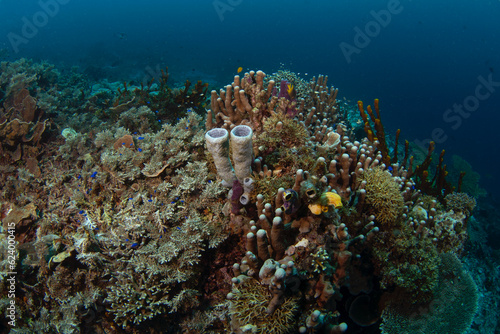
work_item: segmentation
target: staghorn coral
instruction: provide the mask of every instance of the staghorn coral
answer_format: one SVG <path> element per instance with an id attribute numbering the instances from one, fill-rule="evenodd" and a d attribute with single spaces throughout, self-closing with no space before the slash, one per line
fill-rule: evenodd
<path id="1" fill-rule="evenodd" d="M 213 309 L 202 311 L 195 311 L 191 317 L 186 319 L 182 321 L 181 326 L 183 332 L 188 333 L 206 333 L 215 334 L 219 332 L 216 328 L 216 323 L 223 321 L 226 319 L 228 311 L 228 306 L 224 303 L 216 305 Z"/>
<path id="2" fill-rule="evenodd" d="M 121 224 L 111 227 L 109 254 L 120 259 L 125 267 L 120 272 L 116 279 L 121 283 L 117 286 L 109 287 L 107 301 L 111 303 L 110 311 L 114 314 L 115 320 L 124 327 L 139 323 L 167 312 L 183 312 L 189 307 L 196 304 L 187 304 L 185 300 L 194 301 L 192 297 L 198 294 L 197 290 L 192 288 L 181 289 L 179 285 L 189 286 L 200 273 L 197 269 L 205 248 L 214 248 L 226 238 L 222 233 L 224 226 L 220 223 L 221 205 L 216 205 L 222 189 L 208 179 L 209 174 L 205 162 L 197 161 L 189 162 L 181 168 L 182 160 L 171 158 L 172 162 L 177 160 L 175 173 L 169 177 L 169 182 L 157 185 L 155 200 L 146 200 L 138 196 L 132 201 L 141 214 L 135 217 L 129 215 L 114 217 L 121 220 Z M 124 304 L 122 297 L 131 293 L 137 297 Z M 130 241 L 125 243 L 131 245 L 124 259 L 123 248 L 125 238 Z M 200 117 L 193 114 L 191 126 Z M 191 200 L 191 196 L 199 196 L 199 200 Z M 162 154 L 170 154 L 166 149 Z M 181 121 L 179 126 L 187 125 Z M 190 145 L 196 145 L 194 140 Z M 173 130 L 172 134 L 179 133 Z"/>
<path id="3" fill-rule="evenodd" d="M 147 133 L 149 129 L 154 129 L 158 123 L 157 118 L 155 114 L 151 109 L 146 106 L 141 106 L 137 108 L 133 107 L 121 113 L 118 120 L 118 125 L 125 128 L 131 132 Z"/>
<path id="4" fill-rule="evenodd" d="M 314 76 L 309 83 L 309 97 L 305 100 L 305 105 L 309 112 L 307 116 L 306 123 L 312 121 L 311 117 L 316 117 L 320 119 L 322 126 L 326 125 L 332 127 L 334 123 L 341 121 L 341 117 L 345 115 L 340 115 L 337 101 L 338 89 L 332 86 L 328 88 L 328 76 L 319 75 L 317 79 Z"/>
<path id="5" fill-rule="evenodd" d="M 224 239 L 217 236 L 221 227 L 208 223 L 201 217 L 195 214 L 196 209 L 186 210 L 182 215 L 188 214 L 190 217 L 177 226 L 169 226 L 167 222 L 182 219 L 174 212 L 175 208 L 166 208 L 166 212 L 162 213 L 156 212 L 156 222 L 140 223 L 143 219 L 138 219 L 126 222 L 124 227 L 128 236 L 135 241 L 125 257 L 121 250 L 125 239 L 111 238 L 114 247 L 109 246 L 111 255 L 117 258 L 125 267 L 115 276 L 119 284 L 108 287 L 108 294 L 107 301 L 111 303 L 110 311 L 114 314 L 115 320 L 125 328 L 129 322 L 138 324 L 157 315 L 167 312 L 174 313 L 197 305 L 186 302 L 193 303 L 198 292 L 194 289 L 185 288 L 200 274 L 196 268 L 206 247 L 214 248 Z M 122 227 L 117 227 L 112 234 L 116 235 L 123 234 Z M 124 302 L 123 296 L 136 296 Z M 218 219 L 214 214 L 212 220 Z M 147 240 L 156 235 L 153 240 Z M 180 283 L 185 286 L 182 290 Z M 158 230 L 162 231 L 158 237 Z"/>

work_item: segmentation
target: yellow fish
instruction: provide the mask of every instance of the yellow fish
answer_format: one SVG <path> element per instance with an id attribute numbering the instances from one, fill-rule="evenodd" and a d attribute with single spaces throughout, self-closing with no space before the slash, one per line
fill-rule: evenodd
<path id="1" fill-rule="evenodd" d="M 237 72 L 238 73 L 242 72 L 243 68 L 242 67 L 238 67 Z"/>

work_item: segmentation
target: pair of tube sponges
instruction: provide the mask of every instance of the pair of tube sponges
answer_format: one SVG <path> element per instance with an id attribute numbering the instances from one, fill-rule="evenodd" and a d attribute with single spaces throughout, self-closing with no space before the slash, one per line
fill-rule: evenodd
<path id="1" fill-rule="evenodd" d="M 229 156 L 229 131 L 223 128 L 215 128 L 208 131 L 205 136 L 207 148 L 212 155 L 214 160 L 218 175 L 222 179 L 225 186 L 232 187 L 235 180 L 238 180 L 242 185 L 245 179 L 251 175 L 251 166 L 253 159 L 253 152 L 252 141 L 253 131 L 249 126 L 243 125 L 238 125 L 231 130 L 230 135 L 230 142 L 234 167 L 234 169 Z"/>

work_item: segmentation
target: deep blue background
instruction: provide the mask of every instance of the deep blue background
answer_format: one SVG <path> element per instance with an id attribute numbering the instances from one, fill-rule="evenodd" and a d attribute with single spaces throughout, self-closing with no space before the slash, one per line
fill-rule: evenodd
<path id="1" fill-rule="evenodd" d="M 430 138 L 433 129 L 441 128 L 447 139 L 437 146 L 438 150 L 446 148 L 448 157 L 457 154 L 467 159 L 482 176 L 482 185 L 498 197 L 500 184 L 498 173 L 499 155 L 500 87 L 494 87 L 495 91 L 456 129 L 442 119 L 445 111 L 475 93 L 479 75 L 500 83 L 500 23 L 500 1 L 444 0 L 400 0 L 400 13 L 391 15 L 391 22 L 372 37 L 349 64 L 338 46 L 342 43 L 354 44 L 355 28 L 363 30 L 375 20 L 369 12 L 385 10 L 392 1 L 364 0 L 238 0 L 128 1 L 66 0 L 48 20 L 16 53 L 8 39 L 9 33 L 22 36 L 23 18 L 33 23 L 33 16 L 43 10 L 41 4 L 51 1 L 0 0 L 0 48 L 10 49 L 10 59 L 25 57 L 47 60 L 61 66 L 77 65 L 85 68 L 91 65 L 108 69 L 112 79 L 142 78 L 146 69 L 169 66 L 172 79 L 182 81 L 188 77 L 199 77 L 222 86 L 231 82 L 237 68 L 261 69 L 268 73 L 277 70 L 282 63 L 285 68 L 311 76 L 319 73 L 328 75 L 331 83 L 340 88 L 340 96 L 354 102 L 360 99 L 368 104 L 375 98 L 380 98 L 383 119 L 389 133 L 400 127 L 404 138 L 421 141 Z M 226 11 L 218 13 L 215 6 L 226 5 Z"/>

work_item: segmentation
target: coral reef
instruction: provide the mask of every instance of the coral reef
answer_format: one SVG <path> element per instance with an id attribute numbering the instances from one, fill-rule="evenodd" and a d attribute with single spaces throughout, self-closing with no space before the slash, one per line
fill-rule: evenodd
<path id="1" fill-rule="evenodd" d="M 98 111 L 103 117 L 113 119 L 120 118 L 122 122 L 127 120 L 134 121 L 134 116 L 137 112 L 149 110 L 149 115 L 140 115 L 140 119 L 149 121 L 153 120 L 161 122 L 173 122 L 187 115 L 187 109 L 200 114 L 204 113 L 204 109 L 206 102 L 209 83 L 203 83 L 200 79 L 191 90 L 191 82 L 186 80 L 183 87 L 172 88 L 167 84 L 169 77 L 168 68 L 161 70 L 161 76 L 154 78 L 147 84 L 141 83 L 140 86 L 132 86 L 124 81 L 122 87 L 117 88 L 118 93 L 114 100 L 109 99 L 105 99 L 105 108 Z M 145 129 L 158 129 L 157 123 L 151 123 L 140 132 L 146 132 Z M 144 124 L 138 122 L 138 126 L 127 128 L 132 131 L 139 130 Z M 129 116 L 122 115 L 126 112 Z M 138 121 L 135 116 L 135 122 Z"/>
<path id="2" fill-rule="evenodd" d="M 219 91 L 211 90 L 210 110 L 204 111 L 209 86 L 199 81 L 192 89 L 189 81 L 181 88 L 168 87 L 166 69 L 159 80 L 138 87 L 125 83 L 98 82 L 88 86 L 75 72 L 66 77 L 49 65 L 22 61 L 2 64 L 0 137 L 3 156 L 1 160 L 0 256 L 0 311 L 5 312 L 12 299 L 17 306 L 15 332 L 74 333 L 224 333 L 341 333 L 366 327 L 386 333 L 421 332 L 464 332 L 473 320 L 479 292 L 460 262 L 471 230 L 475 228 L 475 199 L 452 188 L 448 181 L 442 152 L 434 173 L 429 173 L 435 144 L 417 160 L 409 143 L 398 148 L 399 130 L 394 138 L 383 131 L 379 101 L 365 110 L 361 102 L 354 106 L 337 101 L 338 92 L 323 75 L 308 81 L 285 69 L 268 76 L 263 71 L 249 71 Z M 12 265 L 17 270 L 15 298 L 8 297 L 8 274 Z M 11 327 L 7 321 L 1 321 L 2 329 Z M 13 246 L 12 258 L 5 256 Z"/>
<path id="3" fill-rule="evenodd" d="M 385 308 L 382 314 L 383 321 L 381 328 L 383 334 L 388 334 L 393 333 L 402 334 L 419 332 L 432 334 L 435 333 L 465 333 L 469 327 L 477 309 L 478 297 L 478 293 L 477 288 L 469 273 L 463 270 L 462 265 L 458 258 L 453 253 L 443 253 L 440 257 L 439 281 L 436 288 L 435 296 L 431 303 L 425 308 L 422 307 L 413 311 L 392 306 Z"/>

